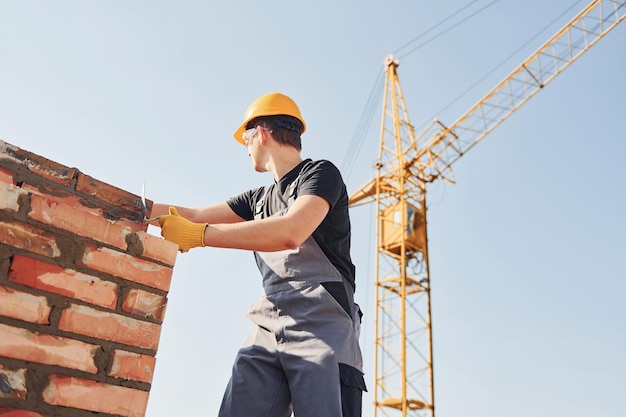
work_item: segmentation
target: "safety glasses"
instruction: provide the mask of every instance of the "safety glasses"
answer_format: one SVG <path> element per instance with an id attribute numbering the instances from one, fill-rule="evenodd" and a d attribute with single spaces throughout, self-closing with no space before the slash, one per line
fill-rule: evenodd
<path id="1" fill-rule="evenodd" d="M 261 129 L 268 131 L 267 132 L 271 133 L 274 131 L 261 126 L 257 126 L 246 130 L 242 133 L 242 139 L 245 146 L 249 146 L 250 145 L 252 140 L 258 132 L 260 128 Z"/>
<path id="2" fill-rule="evenodd" d="M 243 142 L 245 146 L 249 146 L 251 142 L 254 137 L 258 132 L 258 128 L 257 127 L 253 127 L 253 128 L 248 129 L 243 132 L 242 135 Z"/>

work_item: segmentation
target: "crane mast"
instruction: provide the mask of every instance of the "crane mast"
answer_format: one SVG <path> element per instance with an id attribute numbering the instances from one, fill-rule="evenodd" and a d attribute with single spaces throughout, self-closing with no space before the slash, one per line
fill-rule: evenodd
<path id="1" fill-rule="evenodd" d="M 435 416 L 431 305 L 431 281 L 429 273 L 426 212 L 427 184 L 438 179 L 454 183 L 451 165 L 590 48 L 626 17 L 626 0 L 596 0 L 591 3 L 455 122 L 447 127 L 437 119 L 420 134 L 416 136 L 408 115 L 397 72 L 399 62 L 389 55 L 385 60 L 385 90 L 376 177 L 350 196 L 351 207 L 374 202 L 377 208 L 376 239 L 376 291 L 374 379 L 374 396 L 375 416 Z"/>

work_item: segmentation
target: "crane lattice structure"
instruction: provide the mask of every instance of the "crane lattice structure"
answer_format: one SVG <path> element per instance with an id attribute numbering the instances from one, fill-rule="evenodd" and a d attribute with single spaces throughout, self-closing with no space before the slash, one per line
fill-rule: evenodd
<path id="1" fill-rule="evenodd" d="M 451 165 L 570 65 L 626 17 L 626 1 L 596 0 L 591 3 L 455 122 L 447 126 L 437 119 L 417 136 L 409 119 L 397 72 L 399 62 L 389 55 L 385 60 L 386 75 L 381 134 L 376 177 L 350 196 L 351 207 L 373 202 L 377 205 L 376 240 L 376 291 L 374 389 L 375 416 L 431 416 L 435 415 L 431 307 L 431 279 L 429 271 L 426 211 L 427 184 L 437 180 L 454 182 Z"/>

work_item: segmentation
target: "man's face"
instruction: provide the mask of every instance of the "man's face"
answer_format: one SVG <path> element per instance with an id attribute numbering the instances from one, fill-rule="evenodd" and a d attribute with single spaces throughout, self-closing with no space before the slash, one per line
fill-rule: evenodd
<path id="1" fill-rule="evenodd" d="M 260 131 L 265 129 L 267 133 L 271 132 L 264 127 L 258 126 L 247 130 L 242 135 L 244 143 L 247 147 L 248 153 L 252 160 L 254 170 L 257 172 L 267 172 L 267 146 L 264 145 L 268 142 L 263 140 L 263 132 Z"/>

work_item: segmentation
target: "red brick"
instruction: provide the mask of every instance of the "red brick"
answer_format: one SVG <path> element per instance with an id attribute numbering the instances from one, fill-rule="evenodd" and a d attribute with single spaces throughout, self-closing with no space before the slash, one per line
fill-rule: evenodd
<path id="1" fill-rule="evenodd" d="M 140 196 L 131 194 L 123 190 L 83 174 L 81 172 L 78 176 L 75 189 L 79 192 L 96 197 L 100 200 L 107 202 L 114 206 L 135 212 L 140 213 L 141 209 L 141 200 Z"/>
<path id="2" fill-rule="evenodd" d="M 143 417 L 146 410 L 148 398 L 148 392 L 140 390 L 71 377 L 65 377 L 57 375 L 50 375 L 49 384 L 43 392 L 43 400 L 49 404 L 117 415 L 131 417 Z"/>
<path id="3" fill-rule="evenodd" d="M 15 184 L 15 181 L 14 181 L 12 172 L 7 170 L 0 167 L 0 181 L 1 183 L 10 184 Z"/>
<path id="4" fill-rule="evenodd" d="M 113 350 L 111 357 L 111 366 L 108 375 L 114 377 L 150 383 L 152 380 L 156 359 L 155 357 L 147 355 L 121 350 Z"/>
<path id="5" fill-rule="evenodd" d="M 48 305 L 46 297 L 42 296 L 37 296 L 8 287 L 4 286 L 0 286 L 0 315 L 39 324 L 48 324 L 51 309 Z"/>
<path id="6" fill-rule="evenodd" d="M 27 392 L 26 383 L 26 369 L 24 368 L 16 370 L 11 370 L 7 369 L 0 363 L 0 378 L 3 382 L 3 386 L 0 392 L 0 398 L 24 400 L 26 397 Z"/>
<path id="7" fill-rule="evenodd" d="M 25 151 L 17 147 L 0 140 L 0 159 L 10 160 L 18 163 L 24 166 L 33 173 L 39 176 L 69 187 L 70 182 L 77 172 L 76 168 L 69 168 L 65 166 L 49 160 L 31 152 Z"/>
<path id="8" fill-rule="evenodd" d="M 111 221 L 103 217 L 101 211 L 88 208 L 82 205 L 76 197 L 63 199 L 53 197 L 33 194 L 31 200 L 31 211 L 28 215 L 33 219 L 51 225 L 77 235 L 90 238 L 125 250 L 127 246 L 125 238 L 127 234 L 140 230 L 140 224 L 121 221 Z"/>
<path id="9" fill-rule="evenodd" d="M 98 371 L 94 361 L 94 356 L 100 347 L 79 341 L 51 335 L 42 334 L 0 323 L 0 356 L 50 365 L 55 365 L 87 372 L 94 374 Z"/>
<path id="10" fill-rule="evenodd" d="M 74 333 L 123 344 L 156 350 L 158 345 L 161 328 L 158 324 L 151 323 L 109 312 L 105 312 L 97 310 L 84 306 L 77 305 L 73 305 L 63 311 L 61 317 L 59 324 L 59 329 Z"/>
<path id="11" fill-rule="evenodd" d="M 123 253 L 107 248 L 98 248 L 94 245 L 85 245 L 82 258 L 75 261 L 78 263 L 89 268 L 131 281 L 139 283 L 165 291 L 169 290 L 173 270 L 171 267 L 167 267 Z"/>
<path id="12" fill-rule="evenodd" d="M 25 410 L 12 409 L 8 408 L 0 407 L 0 417 L 54 417 L 46 414 L 41 414 L 36 412 Z"/>
<path id="13" fill-rule="evenodd" d="M 17 222 L 4 222 L 0 221 L 0 243 L 49 257 L 55 258 L 60 256 L 61 252 L 53 237 L 45 236 L 43 230 L 29 225 Z"/>
<path id="14" fill-rule="evenodd" d="M 173 267 L 178 253 L 178 245 L 174 243 L 150 234 L 146 232 L 140 231 L 135 234 L 139 242 L 141 243 L 142 251 L 141 255 L 148 258 L 164 263 Z"/>
<path id="15" fill-rule="evenodd" d="M 57 203 L 69 207 L 73 210 L 79 210 L 87 212 L 95 216 L 101 216 L 103 212 L 102 207 L 88 201 L 87 199 L 76 194 L 73 190 L 64 188 L 59 188 L 56 186 L 44 186 L 41 184 L 32 185 L 25 181 L 21 186 L 24 190 L 40 198 L 48 199 L 51 202 Z"/>
<path id="16" fill-rule="evenodd" d="M 149 317 L 158 320 L 162 322 L 164 317 L 167 303 L 166 297 L 161 295 L 156 294 L 138 289 L 131 289 L 124 300 L 122 307 L 123 310 L 130 313 L 144 317 Z"/>
<path id="17" fill-rule="evenodd" d="M 86 274 L 24 256 L 14 255 L 8 274 L 9 280 L 27 286 L 69 297 L 107 308 L 114 309 L 117 301 L 117 284 Z"/>
<path id="18" fill-rule="evenodd" d="M 21 195 L 27 195 L 28 193 L 24 190 L 16 186 L 11 183 L 3 182 L 0 176 L 0 210 L 9 210 L 15 212 L 19 211 L 19 202 L 18 200 Z"/>

